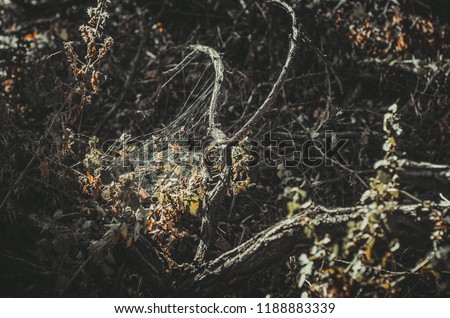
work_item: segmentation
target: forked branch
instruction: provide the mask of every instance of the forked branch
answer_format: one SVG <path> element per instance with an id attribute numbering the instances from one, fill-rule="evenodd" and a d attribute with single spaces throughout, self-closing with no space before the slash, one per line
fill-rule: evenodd
<path id="1" fill-rule="evenodd" d="M 197 45 L 189 47 L 194 51 L 205 53 L 210 57 L 214 65 L 215 71 L 215 77 L 214 88 L 209 109 L 209 129 L 208 133 L 213 137 L 214 141 L 224 146 L 223 153 L 225 154 L 229 148 L 243 138 L 249 130 L 271 107 L 274 103 L 284 83 L 286 76 L 297 50 L 297 44 L 299 37 L 299 30 L 297 20 L 295 13 L 291 7 L 282 1 L 275 0 L 268 3 L 274 3 L 280 6 L 291 16 L 292 24 L 292 32 L 289 45 L 289 50 L 287 58 L 281 72 L 270 93 L 265 101 L 249 121 L 242 127 L 240 131 L 229 140 L 227 140 L 225 135 L 215 121 L 218 107 L 221 101 L 222 94 L 221 91 L 223 84 L 223 72 L 224 68 L 220 57 L 216 51 L 208 47 Z M 220 179 L 213 189 L 207 193 L 207 197 L 205 209 L 202 216 L 201 236 L 195 259 L 196 262 L 202 262 L 209 248 L 214 241 L 217 221 L 217 215 L 215 215 L 218 204 L 222 199 L 229 184 L 230 171 L 230 167 L 225 165 Z"/>

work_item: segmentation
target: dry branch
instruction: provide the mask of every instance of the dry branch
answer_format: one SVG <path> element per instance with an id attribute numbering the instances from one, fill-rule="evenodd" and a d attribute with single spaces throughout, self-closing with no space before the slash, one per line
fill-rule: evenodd
<path id="1" fill-rule="evenodd" d="M 217 224 L 216 208 L 222 197 L 224 191 L 227 186 L 227 181 L 229 178 L 229 167 L 225 167 L 221 177 L 213 189 L 206 194 L 206 201 L 207 203 L 202 214 L 202 219 L 200 240 L 194 260 L 197 262 L 203 261 L 204 258 L 215 237 Z M 214 86 L 209 108 L 209 119 L 208 134 L 212 137 L 215 144 L 218 144 L 227 138 L 216 122 L 217 112 L 222 99 L 222 91 L 224 74 L 224 68 L 222 60 L 219 54 L 213 49 L 209 47 L 201 45 L 194 45 L 189 47 L 195 52 L 200 52 L 208 55 L 214 65 L 215 75 Z"/>
<path id="2" fill-rule="evenodd" d="M 400 176 L 403 182 L 409 183 L 446 193 L 450 193 L 450 167 L 446 165 L 439 165 L 426 162 L 416 162 L 402 159 L 404 160 L 399 160 L 399 167 L 397 168 L 397 172 Z"/>
<path id="3" fill-rule="evenodd" d="M 218 296 L 228 293 L 241 283 L 259 272 L 272 268 L 291 255 L 298 254 L 311 246 L 312 241 L 304 235 L 304 226 L 308 224 L 314 225 L 317 229 L 324 226 L 336 226 L 361 217 L 366 211 L 368 207 L 362 206 L 339 208 L 329 208 L 316 206 L 290 217 L 286 217 L 246 242 L 210 261 L 204 263 L 197 267 L 189 267 L 184 269 L 175 292 L 179 295 L 204 296 Z M 392 214 L 392 218 L 398 218 L 398 222 L 403 222 L 403 218 L 412 219 L 416 218 L 416 211 L 422 208 L 421 204 L 399 206 L 396 212 Z M 447 206 L 440 206 L 436 208 L 444 208 Z"/>
<path id="4" fill-rule="evenodd" d="M 227 165 L 222 172 L 217 183 L 212 190 L 207 192 L 206 199 L 206 206 L 204 207 L 204 211 L 202 215 L 201 234 L 200 241 L 194 260 L 195 262 L 199 262 L 203 261 L 208 250 L 215 240 L 216 233 L 216 229 L 218 222 L 218 209 L 221 202 L 225 195 L 225 191 L 229 185 L 229 178 L 231 174 L 231 168 Z"/>
<path id="5" fill-rule="evenodd" d="M 212 48 L 207 46 L 197 44 L 188 47 L 192 52 L 187 55 L 181 62 L 163 74 L 172 78 L 176 75 L 192 61 L 195 56 L 200 53 L 206 54 L 210 59 L 214 67 L 215 75 L 213 91 L 208 111 L 208 135 L 212 137 L 214 145 L 223 144 L 226 136 L 216 121 L 218 109 L 222 101 L 222 93 L 224 77 L 224 66 L 221 58 L 218 52 Z M 221 199 L 228 184 L 229 176 L 229 167 L 225 167 L 218 182 L 206 195 L 206 205 L 203 210 L 202 217 L 200 240 L 194 259 L 195 262 L 202 262 L 210 246 L 214 240 L 217 223 L 216 209 Z M 226 150 L 224 146 L 221 146 L 224 154 Z"/>
<path id="6" fill-rule="evenodd" d="M 215 74 L 214 86 L 210 103 L 209 112 L 209 131 L 211 132 L 212 129 L 217 128 L 217 124 L 215 120 L 217 116 L 217 111 L 219 107 L 221 102 L 224 73 L 224 68 L 222 60 L 220 56 L 217 51 L 207 46 L 201 45 L 193 45 L 188 47 L 195 52 L 200 52 L 208 55 L 213 63 Z"/>
<path id="7" fill-rule="evenodd" d="M 304 235 L 304 226 L 309 225 L 315 225 L 315 232 L 328 227 L 343 225 L 349 221 L 361 218 L 367 211 L 367 206 L 361 206 L 338 208 L 329 208 L 314 205 L 298 214 L 285 218 L 259 233 L 249 240 L 213 260 L 199 264 L 181 265 L 178 269 L 171 272 L 166 272 L 169 262 L 165 256 L 156 249 L 147 237 L 142 237 L 128 248 L 122 250 L 130 261 L 130 265 L 144 277 L 151 290 L 156 295 L 219 296 L 230 292 L 242 283 L 262 271 L 269 270 L 291 255 L 297 254 L 308 249 L 313 242 Z M 76 244 L 89 245 L 88 240 L 80 235 L 76 235 L 63 224 L 38 216 L 19 213 L 24 221 L 39 231 L 51 231 L 52 235 L 63 236 L 68 244 Z M 401 222 L 405 219 L 414 220 L 422 207 L 421 203 L 412 205 L 401 205 L 391 216 Z M 433 206 L 438 209 L 449 207 L 442 204 Z M 39 267 L 39 271 L 46 274 L 48 272 Z"/>
<path id="8" fill-rule="evenodd" d="M 274 3 L 282 7 L 290 16 L 292 20 L 292 32 L 289 47 L 289 51 L 285 63 L 279 76 L 267 98 L 261 106 L 245 125 L 231 139 L 227 140 L 225 135 L 215 122 L 216 113 L 221 99 L 221 90 L 223 83 L 223 65 L 219 55 L 215 51 L 210 48 L 198 45 L 191 47 L 194 50 L 205 53 L 209 55 L 214 65 L 216 74 L 214 89 L 209 110 L 209 133 L 213 138 L 216 143 L 222 144 L 222 159 L 224 159 L 231 146 L 240 141 L 253 125 L 260 119 L 263 114 L 267 112 L 274 103 L 284 83 L 288 71 L 297 50 L 297 44 L 299 36 L 299 32 L 297 20 L 295 13 L 291 7 L 282 1 L 275 0 L 268 3 Z M 212 242 L 215 235 L 216 217 L 218 204 L 224 195 L 229 183 L 230 172 L 230 168 L 226 164 L 218 182 L 212 191 L 208 192 L 206 201 L 207 205 L 203 214 L 201 231 L 202 231 L 200 243 L 194 261 L 199 262 L 203 260 L 208 249 Z M 187 61 L 188 57 L 183 60 Z"/>
<path id="9" fill-rule="evenodd" d="M 290 15 L 292 22 L 292 32 L 290 36 L 289 49 L 286 60 L 283 66 L 278 78 L 274 84 L 269 94 L 263 103 L 255 113 L 232 138 L 231 138 L 226 142 L 230 145 L 235 144 L 241 140 L 258 121 L 263 115 L 269 111 L 275 102 L 278 95 L 284 83 L 288 71 L 296 54 L 299 35 L 300 34 L 297 19 L 294 11 L 289 5 L 281 1 L 274 0 L 269 2 L 280 6 Z"/>

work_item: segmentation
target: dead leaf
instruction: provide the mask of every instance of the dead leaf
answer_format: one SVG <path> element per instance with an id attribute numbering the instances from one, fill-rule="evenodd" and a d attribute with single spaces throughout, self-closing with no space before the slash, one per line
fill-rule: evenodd
<path id="1" fill-rule="evenodd" d="M 38 33 L 36 32 L 38 31 L 34 31 L 34 32 L 27 34 L 24 36 L 24 39 L 28 41 L 35 40 Z"/>
<path id="2" fill-rule="evenodd" d="M 86 175 L 89 183 L 92 184 L 93 184 L 95 179 L 94 178 L 88 170 L 86 174 Z"/>
<path id="3" fill-rule="evenodd" d="M 143 199 L 148 199 L 150 196 L 147 191 L 143 188 L 140 188 L 139 193 L 140 198 Z"/>
<path id="4" fill-rule="evenodd" d="M 199 208 L 199 201 L 191 201 L 189 205 L 189 211 L 191 215 L 196 216 Z"/>
<path id="5" fill-rule="evenodd" d="M 97 93 L 100 91 L 99 74 L 99 72 L 98 71 L 94 71 L 92 74 L 91 81 L 91 85 L 94 92 Z"/>

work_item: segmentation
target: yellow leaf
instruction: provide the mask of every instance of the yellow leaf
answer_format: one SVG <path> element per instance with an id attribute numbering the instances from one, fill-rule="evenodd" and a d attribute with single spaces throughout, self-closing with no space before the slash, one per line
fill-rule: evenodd
<path id="1" fill-rule="evenodd" d="M 90 173 L 88 170 L 86 175 L 88 180 L 88 181 L 90 184 L 94 183 L 94 178 Z"/>
<path id="2" fill-rule="evenodd" d="M 365 256 L 368 261 L 370 261 L 372 258 L 372 250 L 375 243 L 375 239 L 372 239 L 368 244 L 365 252 Z"/>
<path id="3" fill-rule="evenodd" d="M 238 188 L 240 192 L 245 192 L 247 188 L 246 187 L 244 184 L 240 184 L 239 183 Z"/>
<path id="4" fill-rule="evenodd" d="M 399 197 L 399 190 L 395 188 L 388 188 L 387 190 L 393 198 L 398 199 Z"/>
<path id="5" fill-rule="evenodd" d="M 390 143 L 393 147 L 396 147 L 397 145 L 397 143 L 394 137 L 389 137 L 388 139 Z"/>
<path id="6" fill-rule="evenodd" d="M 196 216 L 199 208 L 199 202 L 197 201 L 191 201 L 189 206 L 189 210 L 190 214 Z"/>
<path id="7" fill-rule="evenodd" d="M 376 182 L 373 186 L 374 190 L 376 190 L 377 193 L 381 194 L 385 193 L 386 189 L 387 188 L 385 184 L 380 182 Z"/>
<path id="8" fill-rule="evenodd" d="M 301 209 L 301 205 L 297 202 L 293 201 L 291 201 L 287 203 L 287 207 L 289 215 L 290 216 L 291 216 L 297 211 Z"/>

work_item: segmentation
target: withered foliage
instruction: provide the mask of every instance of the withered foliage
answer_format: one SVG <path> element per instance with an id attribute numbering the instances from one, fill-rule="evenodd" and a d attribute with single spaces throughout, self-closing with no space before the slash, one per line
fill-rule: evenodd
<path id="1" fill-rule="evenodd" d="M 450 295 L 450 200 L 449 98 L 450 40 L 446 1 L 384 0 L 344 1 L 287 1 L 301 24 L 297 54 L 273 108 L 259 119 L 246 138 L 229 146 L 225 142 L 250 120 L 270 92 L 288 52 L 292 30 L 284 11 L 264 1 L 138 1 L 134 0 L 40 1 L 11 1 L 0 7 L 0 236 L 0 296 L 218 296 L 417 297 Z M 216 50 L 225 67 L 217 112 L 208 118 L 217 72 L 215 57 L 195 56 L 189 49 L 198 42 Z M 314 146 L 313 156 L 324 159 L 321 165 L 296 164 L 298 152 L 305 145 Z M 348 140 L 341 149 L 335 149 L 343 139 Z M 218 127 L 211 127 L 212 117 Z"/>

